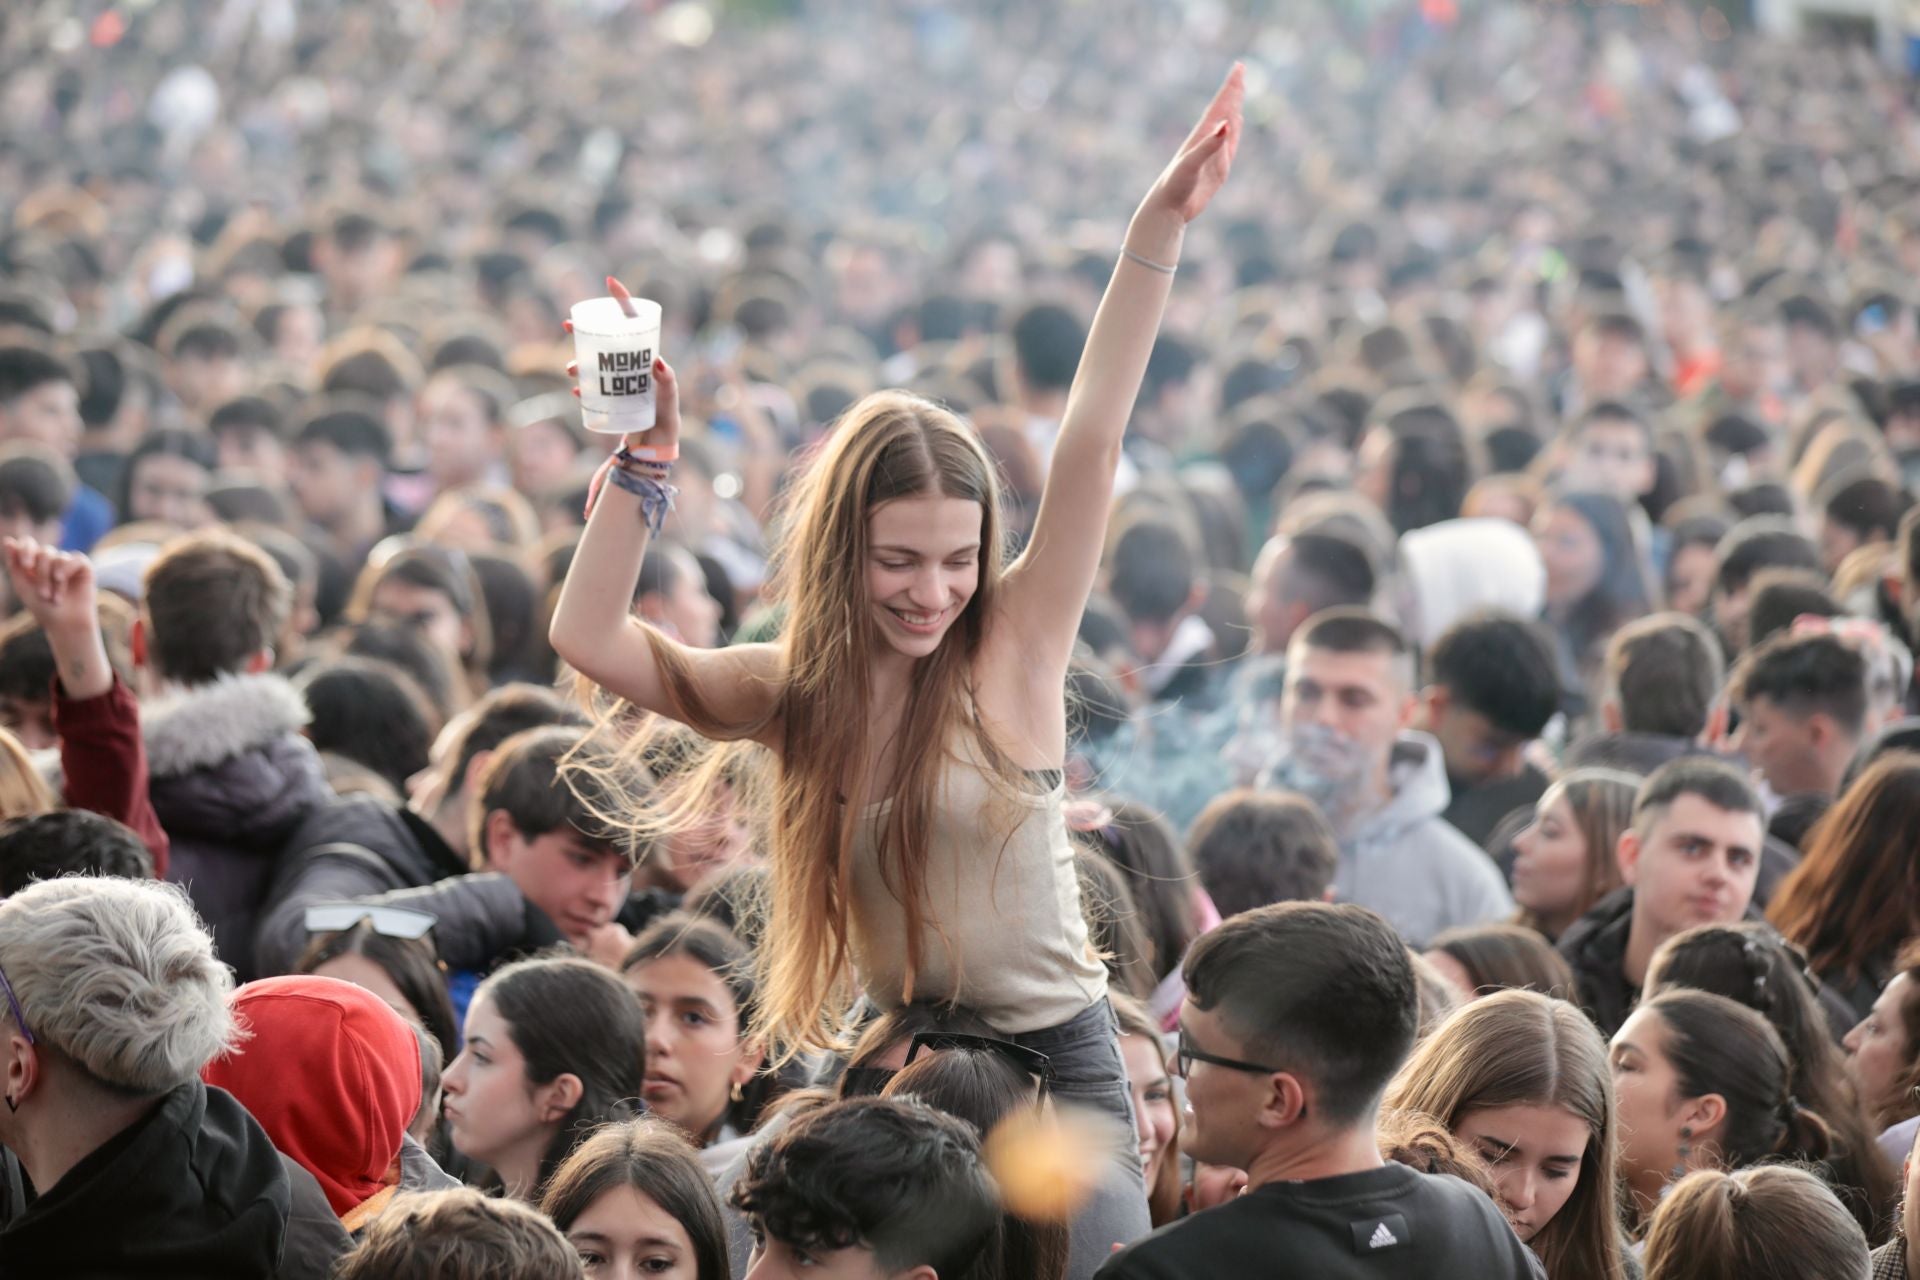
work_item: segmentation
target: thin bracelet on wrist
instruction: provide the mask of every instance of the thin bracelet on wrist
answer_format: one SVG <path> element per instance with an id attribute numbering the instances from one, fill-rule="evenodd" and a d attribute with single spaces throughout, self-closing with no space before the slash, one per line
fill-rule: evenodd
<path id="1" fill-rule="evenodd" d="M 1147 258 L 1135 252 L 1123 244 L 1121 250 L 1123 257 L 1149 269 L 1168 275 L 1176 275 L 1177 265 L 1172 266 L 1163 264 Z"/>

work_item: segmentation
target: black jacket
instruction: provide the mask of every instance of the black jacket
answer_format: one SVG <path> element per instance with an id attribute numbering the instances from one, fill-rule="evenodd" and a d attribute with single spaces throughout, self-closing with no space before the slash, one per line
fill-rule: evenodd
<path id="1" fill-rule="evenodd" d="M 433 826 L 412 812 L 364 795 L 339 800 L 314 809 L 291 837 L 258 918 L 253 950 L 255 967 L 262 976 L 291 972 L 308 939 L 303 920 L 308 906 L 346 901 L 427 885 L 465 873 L 470 869 Z"/>
<path id="2" fill-rule="evenodd" d="M 1640 996 L 1639 989 L 1628 983 L 1622 968 L 1631 921 L 1634 893 L 1630 886 L 1607 896 L 1565 932 L 1557 947 L 1574 972 L 1578 1002 L 1606 1038 L 1610 1038 L 1626 1020 Z M 1828 983 L 1815 978 L 1816 999 L 1837 1044 L 1852 1025 L 1851 1011 L 1845 998 Z M 1751 922 L 1764 919 L 1757 903 L 1750 904 L 1745 918 Z"/>
<path id="3" fill-rule="evenodd" d="M 300 1188 L 259 1124 L 229 1095 L 195 1080 L 170 1092 L 148 1116 L 83 1159 L 46 1194 L 36 1198 L 11 1153 L 0 1159 L 0 1272 L 10 1280 L 118 1280 L 130 1277 L 162 1277 L 180 1280 L 320 1280 L 348 1241 L 309 1174 Z"/>
<path id="4" fill-rule="evenodd" d="M 213 934 L 221 959 L 235 968 L 244 981 L 256 974 L 251 955 L 256 915 L 264 900 L 284 847 L 311 810 L 333 799 L 316 752 L 298 730 L 308 720 L 304 701 L 283 678 L 271 675 L 233 676 L 157 699 L 142 707 L 143 730 L 149 759 L 151 802 L 172 844 L 168 879 L 184 885 Z"/>
<path id="5" fill-rule="evenodd" d="M 548 917 L 523 896 L 509 876 L 494 871 L 457 876 L 428 885 L 357 899 L 365 904 L 399 907 L 433 915 L 437 921 L 432 934 L 442 960 L 450 970 L 485 973 L 513 958 L 540 951 L 567 940 Z"/>
<path id="6" fill-rule="evenodd" d="M 1577 1001 L 1606 1038 L 1610 1038 L 1625 1021 L 1639 997 L 1639 990 L 1624 977 L 1623 964 L 1631 922 L 1634 892 L 1630 886 L 1606 896 L 1568 929 L 1556 945 L 1574 973 Z"/>

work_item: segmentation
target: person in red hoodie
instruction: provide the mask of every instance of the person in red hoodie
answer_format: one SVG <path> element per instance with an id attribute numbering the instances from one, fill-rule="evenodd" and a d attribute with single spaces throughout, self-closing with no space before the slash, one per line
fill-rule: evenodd
<path id="1" fill-rule="evenodd" d="M 382 1213 L 398 1191 L 436 1190 L 456 1185 L 406 1134 L 423 1098 L 420 1047 L 413 1028 L 382 999 L 355 985 L 332 978 L 298 975 L 261 980 L 240 987 L 231 998 L 231 1011 L 249 1036 L 237 1049 L 208 1063 L 202 1079 L 230 1093 L 257 1119 L 277 1148 L 313 1175 L 349 1234 L 356 1234 Z"/>

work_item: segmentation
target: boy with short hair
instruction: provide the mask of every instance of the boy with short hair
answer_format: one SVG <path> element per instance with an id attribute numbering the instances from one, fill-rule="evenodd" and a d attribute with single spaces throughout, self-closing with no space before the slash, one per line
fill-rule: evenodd
<path id="1" fill-rule="evenodd" d="M 497 688 L 448 724 L 434 748 L 432 766 L 414 788 L 410 804 L 399 808 L 371 795 L 347 797 L 311 816 L 294 835 L 258 925 L 256 959 L 263 973 L 289 972 L 309 939 L 304 923 L 307 907 L 423 887 L 467 874 L 485 855 L 469 845 L 473 834 L 467 814 L 479 800 L 489 765 L 501 746 L 530 730 L 558 725 L 583 731 L 589 723 L 585 713 L 550 689 L 525 684 Z"/>
<path id="2" fill-rule="evenodd" d="M 214 934 L 223 960 L 250 978 L 253 926 L 283 848 L 310 811 L 333 800 L 316 751 L 300 731 L 310 717 L 303 698 L 274 668 L 273 644 L 285 625 L 293 593 L 277 564 L 257 547 L 223 530 L 187 535 L 168 544 L 145 574 L 141 615 L 133 634 L 133 655 L 148 694 L 143 706 L 153 805 L 174 843 L 170 878 L 186 886 Z"/>
<path id="3" fill-rule="evenodd" d="M 1730 765 L 1705 757 L 1684 757 L 1661 768 L 1644 783 L 1637 795 L 1630 827 L 1621 836 L 1616 854 L 1627 887 L 1605 898 L 1563 935 L 1558 947 L 1575 973 L 1579 1002 L 1605 1037 L 1616 1032 L 1637 1000 L 1652 954 L 1665 940 L 1693 926 L 1736 923 L 1746 915 L 1757 883 L 1766 831 L 1761 801 L 1744 776 Z"/>
<path id="4" fill-rule="evenodd" d="M 26 441 L 39 444 L 70 463 L 79 447 L 83 425 L 79 410 L 80 400 L 76 373 L 66 362 L 39 348 L 23 346 L 0 347 L 0 442 Z M 83 484 L 76 484 L 71 501 L 63 514 L 59 544 L 63 549 L 86 551 L 114 525 L 113 505 L 101 494 Z"/>
<path id="5" fill-rule="evenodd" d="M 392 438 L 372 405 L 343 400 L 326 404 L 306 419 L 295 434 L 286 479 L 303 516 L 325 533 L 343 564 L 361 564 L 372 547 L 405 523 L 397 519 L 381 495 L 392 464 Z"/>
<path id="6" fill-rule="evenodd" d="M 68 460 L 44 446 L 27 440 L 0 447 L 0 537 L 29 538 L 50 545 L 58 543 L 65 513 L 70 508 L 79 483 Z"/>
<path id="7" fill-rule="evenodd" d="M 1182 1280 L 1212 1276 L 1419 1277 L 1423 1280 L 1524 1280 L 1545 1273 L 1488 1196 L 1459 1179 L 1382 1160 L 1376 1133 L 1382 1094 L 1413 1048 L 1419 1017 L 1417 985 L 1407 944 L 1382 918 L 1358 906 L 1295 902 L 1260 908 L 1229 919 L 1196 941 L 1181 969 L 1188 993 L 1180 1008 L 1177 1071 L 1186 1080 L 1187 1116 L 1181 1145 L 1196 1161 L 1246 1171 L 1248 1188 L 1238 1198 L 1170 1225 L 1116 1253 L 1097 1273 L 1099 1280 Z"/>
<path id="8" fill-rule="evenodd" d="M 151 881 L 155 876 L 153 857 L 138 835 L 120 822 L 86 810 L 68 809 L 35 816 L 11 819 L 0 824 L 0 898 L 15 894 L 34 881 L 73 875 L 108 876 Z"/>
<path id="9" fill-rule="evenodd" d="M 977 1136 L 966 1123 L 912 1099 L 859 1098 L 831 1104 L 797 1119 L 772 1141 L 755 1150 L 732 1196 L 732 1205 L 747 1215 L 755 1241 L 748 1280 L 955 1280 L 968 1274 L 996 1236 L 1001 1211 L 997 1190 L 980 1157 Z"/>
<path id="10" fill-rule="evenodd" d="M 1566 479 L 1575 487 L 1608 493 L 1624 502 L 1637 502 L 1653 489 L 1656 477 L 1656 444 L 1651 424 L 1631 407 L 1619 401 L 1605 400 L 1591 406 L 1577 418 L 1569 433 L 1571 455 Z"/>
<path id="11" fill-rule="evenodd" d="M 553 726 L 525 731 L 500 744 L 480 777 L 478 798 L 468 809 L 471 851 L 480 870 L 422 886 L 353 900 L 362 904 L 399 907 L 429 913 L 438 920 L 434 938 L 449 968 L 477 976 L 516 956 L 566 941 L 584 954 L 616 964 L 631 944 L 631 930 L 615 918 L 627 904 L 636 850 L 630 836 L 603 817 L 625 798 L 643 794 L 649 783 L 639 765 L 605 761 L 604 770 L 564 770 L 561 763 L 589 737 L 590 729 Z"/>
<path id="12" fill-rule="evenodd" d="M 1869 698 L 1867 661 L 1860 651 L 1835 635 L 1782 633 L 1775 635 L 1743 658 L 1729 679 L 1729 699 L 1742 715 L 1733 743 L 1759 772 L 1776 798 L 1807 794 L 1836 797 L 1866 729 Z"/>

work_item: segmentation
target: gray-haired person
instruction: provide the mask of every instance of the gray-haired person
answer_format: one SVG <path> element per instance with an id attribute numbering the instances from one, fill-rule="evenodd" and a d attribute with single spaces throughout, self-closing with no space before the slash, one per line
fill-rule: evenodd
<path id="1" fill-rule="evenodd" d="M 0 903 L 0 1205 L 0 1273 L 12 1278 L 106 1276 L 321 1277 L 349 1242 L 310 1175 L 283 1160 L 259 1125 L 230 1095 L 201 1083 L 203 1066 L 241 1038 L 226 1003 L 233 981 L 180 888 L 113 878 L 69 877 L 35 883 Z"/>

